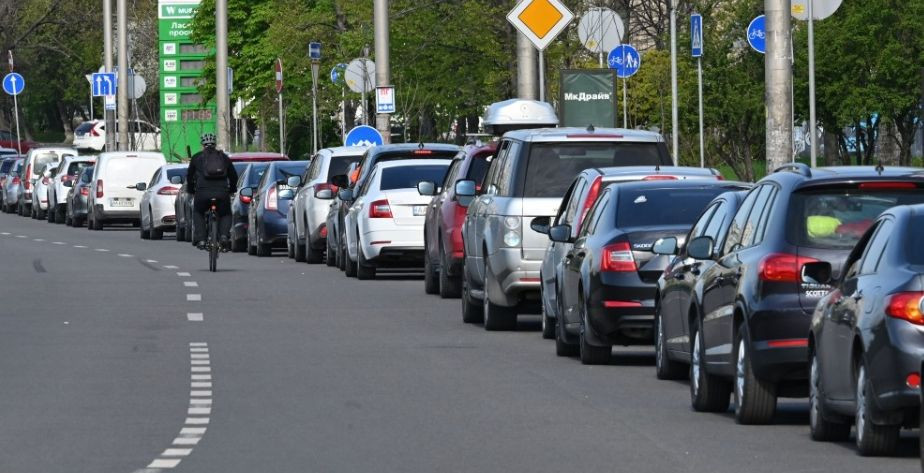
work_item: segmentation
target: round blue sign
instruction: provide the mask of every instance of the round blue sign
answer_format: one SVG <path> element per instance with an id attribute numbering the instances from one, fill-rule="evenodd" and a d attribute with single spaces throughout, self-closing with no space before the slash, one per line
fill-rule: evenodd
<path id="1" fill-rule="evenodd" d="M 641 58 L 639 52 L 633 47 L 629 45 L 620 45 L 615 48 L 609 53 L 608 60 L 609 68 L 615 69 L 619 78 L 627 78 L 637 73 L 641 65 Z"/>
<path id="2" fill-rule="evenodd" d="M 330 76 L 331 80 L 334 84 L 339 85 L 342 80 L 344 72 L 348 65 L 341 63 L 335 66 L 331 69 Z"/>
<path id="3" fill-rule="evenodd" d="M 3 90 L 9 95 L 18 95 L 24 90 L 25 84 L 25 80 L 20 74 L 16 73 L 9 73 L 4 77 L 3 82 Z"/>
<path id="4" fill-rule="evenodd" d="M 382 145 L 384 142 L 380 133 L 373 127 L 365 125 L 360 125 L 349 131 L 344 141 L 346 146 L 366 146 L 368 147 Z"/>
<path id="5" fill-rule="evenodd" d="M 752 20 L 747 29 L 747 39 L 750 46 L 756 51 L 762 54 L 766 54 L 766 26 L 765 15 L 761 15 Z"/>

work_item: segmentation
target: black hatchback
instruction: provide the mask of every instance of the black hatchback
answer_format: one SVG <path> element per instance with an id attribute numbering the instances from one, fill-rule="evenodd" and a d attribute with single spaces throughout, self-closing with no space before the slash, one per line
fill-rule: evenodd
<path id="1" fill-rule="evenodd" d="M 713 237 L 702 236 L 687 243 L 687 252 L 692 258 L 716 262 L 699 276 L 702 293 L 695 298 L 696 324 L 692 328 L 691 401 L 694 409 L 702 411 L 725 411 L 729 404 L 729 394 L 734 392 L 736 421 L 745 424 L 767 423 L 774 417 L 777 397 L 805 397 L 808 390 L 808 334 L 811 314 L 816 304 L 832 288 L 805 273 L 809 263 L 828 262 L 835 277 L 856 243 L 882 212 L 894 206 L 924 202 L 924 176 L 919 169 L 903 168 L 841 167 L 812 169 L 800 163 L 782 167 L 760 181 L 743 202 L 733 220 L 724 243 L 718 252 Z"/>

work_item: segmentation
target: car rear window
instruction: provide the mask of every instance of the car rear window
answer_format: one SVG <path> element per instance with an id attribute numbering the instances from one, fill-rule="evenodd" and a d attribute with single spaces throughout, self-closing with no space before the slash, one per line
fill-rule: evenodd
<path id="1" fill-rule="evenodd" d="M 81 124 L 75 129 L 75 133 L 80 134 L 85 134 L 90 132 L 93 128 L 95 124 L 94 122 L 85 122 Z"/>
<path id="2" fill-rule="evenodd" d="M 599 167 L 636 166 L 653 166 L 670 164 L 670 159 L 666 158 L 659 143 L 617 142 L 593 143 L 536 143 L 531 146 L 526 171 L 526 176 L 523 197 L 561 197 L 566 192 L 574 177 L 585 169 Z"/>
<path id="3" fill-rule="evenodd" d="M 32 172 L 37 177 L 48 164 L 57 163 L 60 161 L 60 157 L 57 153 L 51 152 L 45 152 L 41 153 L 37 153 L 34 158 L 34 164 Z"/>
<path id="4" fill-rule="evenodd" d="M 185 168 L 173 168 L 167 170 L 167 179 L 168 181 L 174 177 L 178 176 L 185 177 L 187 173 L 187 169 Z"/>
<path id="5" fill-rule="evenodd" d="M 616 226 L 620 228 L 625 228 L 655 226 L 692 225 L 711 201 L 717 196 L 725 192 L 728 188 L 716 187 L 705 187 L 703 188 L 646 188 L 624 189 L 619 192 L 618 198 Z"/>
<path id="6" fill-rule="evenodd" d="M 80 179 L 82 183 L 89 183 L 92 181 L 92 177 L 94 169 L 94 166 L 90 166 L 84 169 Z"/>
<path id="7" fill-rule="evenodd" d="M 233 162 L 232 164 L 237 174 L 240 175 L 247 167 L 250 163 L 246 162 Z"/>
<path id="8" fill-rule="evenodd" d="M 71 176 L 78 175 L 80 171 L 92 164 L 88 162 L 71 162 L 68 166 L 67 174 Z"/>
<path id="9" fill-rule="evenodd" d="M 275 167 L 275 172 L 274 176 L 275 180 L 285 180 L 292 176 L 300 176 L 304 171 L 307 163 L 303 161 L 296 162 L 281 164 L 277 164 Z"/>
<path id="10" fill-rule="evenodd" d="M 433 165 L 409 165 L 384 169 L 383 168 L 380 186 L 380 190 L 409 189 L 416 188 L 419 181 L 431 181 L 437 183 L 442 183 L 449 166 Z"/>
<path id="11" fill-rule="evenodd" d="M 329 166 L 327 175 L 329 179 L 338 175 L 346 174 L 347 170 L 351 164 L 358 162 L 362 159 L 362 155 L 349 156 L 345 155 L 335 156 L 330 158 Z"/>
<path id="12" fill-rule="evenodd" d="M 798 246 L 826 249 L 851 249 L 882 212 L 894 206 L 924 203 L 924 189 L 886 189 L 880 190 L 851 188 L 849 189 L 828 189 L 816 191 L 796 192 L 791 200 L 788 218 L 789 238 L 790 242 Z"/>
<path id="13" fill-rule="evenodd" d="M 0 173 L 8 173 L 13 166 L 13 164 L 16 162 L 12 160 L 7 160 L 0 163 Z"/>
<path id="14" fill-rule="evenodd" d="M 253 163 L 250 172 L 249 176 L 249 180 L 247 184 L 248 187 L 256 187 L 269 164 L 267 163 Z"/>

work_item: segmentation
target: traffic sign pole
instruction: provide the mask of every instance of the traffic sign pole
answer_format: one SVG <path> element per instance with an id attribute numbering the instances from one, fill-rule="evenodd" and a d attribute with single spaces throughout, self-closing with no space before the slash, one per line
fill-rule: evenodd
<path id="1" fill-rule="evenodd" d="M 13 95 L 14 109 L 15 125 L 17 141 L 17 145 L 18 153 L 22 156 L 20 129 L 18 114 L 18 102 L 17 97 L 18 93 Z"/>
<path id="2" fill-rule="evenodd" d="M 679 123 L 678 100 L 677 68 L 676 33 L 676 8 L 677 0 L 671 0 L 670 9 L 670 25 L 671 47 L 671 64 L 672 128 L 671 130 L 674 166 L 677 166 L 679 161 Z"/>
<path id="3" fill-rule="evenodd" d="M 702 66 L 703 42 L 703 27 L 702 16 L 694 13 L 691 17 L 691 50 L 692 54 L 697 60 L 698 96 L 699 134 L 699 146 L 700 162 L 701 168 L 705 168 L 704 147 L 704 126 L 703 91 Z"/>
<path id="4" fill-rule="evenodd" d="M 809 80 L 809 113 L 809 133 L 810 159 L 811 167 L 817 167 L 817 148 L 816 95 L 815 72 L 814 25 L 814 10 L 813 8 L 814 0 L 809 0 L 807 3 L 808 19 L 808 58 Z"/>

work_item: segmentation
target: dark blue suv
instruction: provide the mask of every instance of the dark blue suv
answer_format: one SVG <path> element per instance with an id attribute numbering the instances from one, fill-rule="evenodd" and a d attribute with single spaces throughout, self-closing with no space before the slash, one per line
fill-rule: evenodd
<path id="1" fill-rule="evenodd" d="M 831 275 L 812 275 L 812 262 L 828 262 L 835 277 L 856 243 L 881 212 L 895 206 L 924 202 L 924 171 L 910 168 L 839 167 L 812 169 L 800 163 L 782 167 L 760 181 L 749 193 L 736 213 L 723 243 L 717 245 L 710 236 L 702 236 L 687 242 L 686 253 L 694 259 L 715 261 L 699 276 L 694 296 L 695 326 L 691 327 L 691 399 L 694 409 L 701 411 L 723 411 L 728 408 L 730 392 L 734 394 L 736 420 L 743 424 L 768 423 L 774 417 L 777 397 L 805 397 L 808 393 L 808 335 L 812 312 L 818 301 L 832 289 L 824 283 Z"/>

